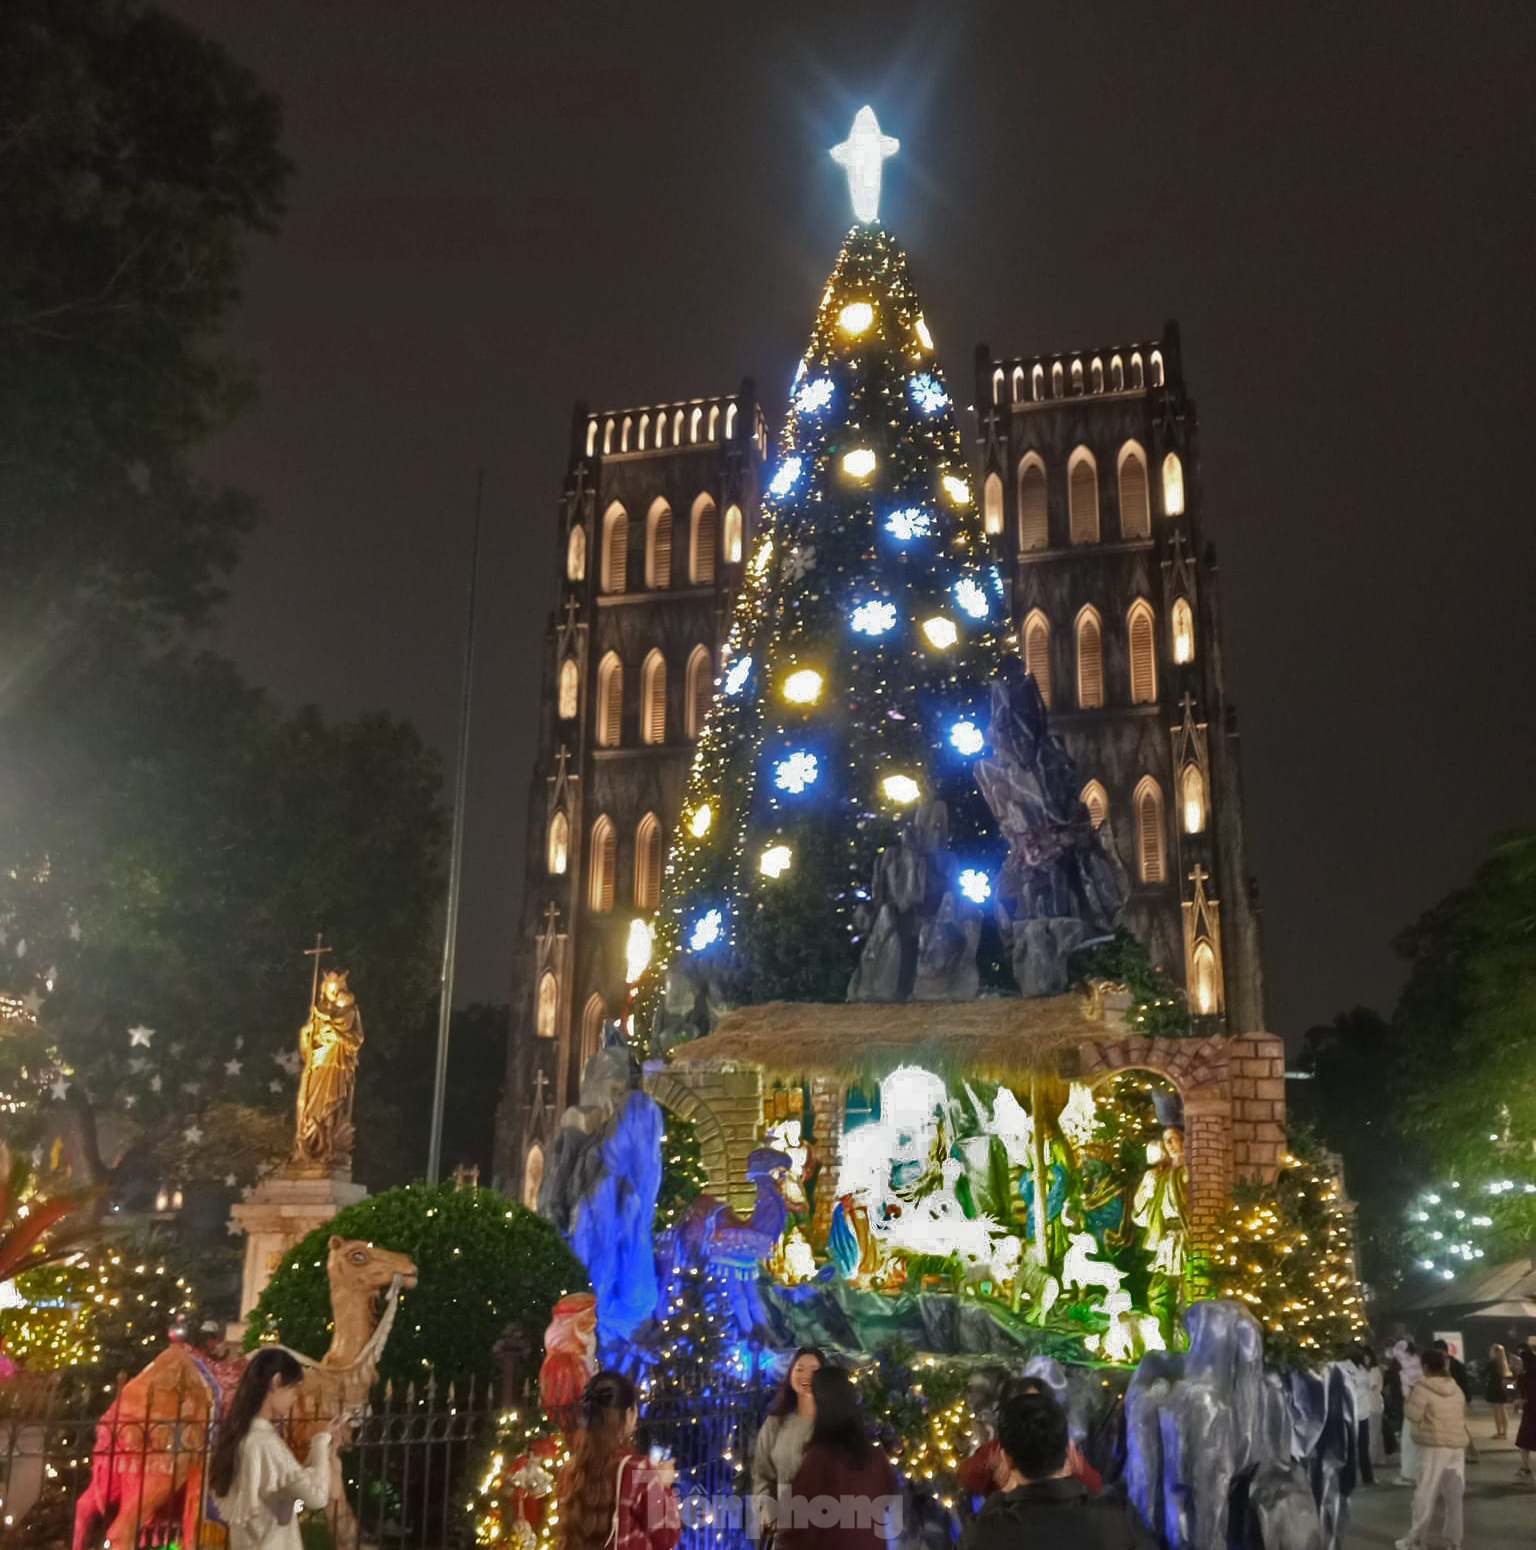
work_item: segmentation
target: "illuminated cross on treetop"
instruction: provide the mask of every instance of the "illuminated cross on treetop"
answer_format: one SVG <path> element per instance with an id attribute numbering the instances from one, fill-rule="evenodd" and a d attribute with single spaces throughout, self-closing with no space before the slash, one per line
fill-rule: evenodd
<path id="1" fill-rule="evenodd" d="M 877 221 L 883 161 L 899 150 L 899 140 L 881 133 L 873 108 L 867 105 L 858 111 L 847 139 L 829 153 L 847 171 L 850 196 L 856 219 L 868 223 Z"/>

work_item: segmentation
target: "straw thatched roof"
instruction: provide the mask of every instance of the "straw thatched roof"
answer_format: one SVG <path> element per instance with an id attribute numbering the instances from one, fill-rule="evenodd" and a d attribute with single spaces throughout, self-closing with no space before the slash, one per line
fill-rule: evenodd
<path id="1" fill-rule="evenodd" d="M 1070 1076 L 1077 1070 L 1077 1048 L 1085 1041 L 1113 1037 L 1123 1030 L 1123 1022 L 1112 1009 L 1107 1015 L 1101 997 L 1071 994 L 1041 999 L 990 999 L 959 1003 L 835 1004 L 779 1002 L 741 1008 L 727 1014 L 710 1035 L 675 1048 L 672 1063 L 685 1066 L 721 1062 L 759 1067 L 768 1077 L 792 1081 L 817 1076 L 851 1081 L 883 1074 L 903 1063 L 917 1064 L 949 1076 L 1016 1081 L 1023 1075 Z"/>

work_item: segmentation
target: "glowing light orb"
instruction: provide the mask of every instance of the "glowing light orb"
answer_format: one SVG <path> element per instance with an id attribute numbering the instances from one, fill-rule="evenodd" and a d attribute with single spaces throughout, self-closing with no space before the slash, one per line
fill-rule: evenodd
<path id="1" fill-rule="evenodd" d="M 914 330 L 923 346 L 930 350 L 934 348 L 933 338 L 923 316 L 919 314 L 914 323 Z"/>
<path id="2" fill-rule="evenodd" d="M 922 630 L 925 637 L 931 645 L 938 649 L 947 649 L 953 646 L 958 638 L 958 630 L 953 621 L 943 616 L 934 616 L 923 623 Z"/>
<path id="3" fill-rule="evenodd" d="M 626 941 L 625 955 L 627 983 L 632 985 L 638 982 L 648 967 L 651 959 L 653 942 L 651 927 L 643 919 L 635 918 L 630 925 Z"/>
<path id="4" fill-rule="evenodd" d="M 930 514 L 916 507 L 908 507 L 893 511 L 887 518 L 886 527 L 897 539 L 904 542 L 932 532 L 932 520 Z"/>
<path id="5" fill-rule="evenodd" d="M 722 934 L 724 922 L 722 912 L 717 908 L 711 908 L 694 922 L 689 938 L 689 945 L 692 951 L 703 951 L 719 940 Z"/>
<path id="6" fill-rule="evenodd" d="M 986 617 L 989 611 L 989 603 L 984 589 L 974 579 L 967 577 L 957 582 L 954 588 L 954 594 L 957 602 L 964 612 L 973 618 L 980 619 Z"/>
<path id="7" fill-rule="evenodd" d="M 885 777 L 881 784 L 882 791 L 887 799 L 902 805 L 908 805 L 918 800 L 921 795 L 921 789 L 916 781 L 908 775 L 899 774 Z"/>
<path id="8" fill-rule="evenodd" d="M 776 879 L 790 868 L 792 861 L 792 849 L 786 844 L 775 844 L 764 849 L 759 858 L 759 870 L 763 875 Z"/>
<path id="9" fill-rule="evenodd" d="M 745 685 L 752 666 L 752 657 L 749 655 L 739 658 L 731 664 L 724 675 L 723 690 L 726 695 L 733 697 L 739 694 Z"/>
<path id="10" fill-rule="evenodd" d="M 868 448 L 856 448 L 845 454 L 842 459 L 842 468 L 845 474 L 857 479 L 864 479 L 874 472 L 877 462 L 876 454 Z"/>
<path id="11" fill-rule="evenodd" d="M 870 601 L 857 606 L 851 611 L 850 624 L 854 630 L 870 636 L 882 635 L 890 630 L 896 622 L 896 609 L 892 603 L 885 601 Z"/>
<path id="12" fill-rule="evenodd" d="M 937 413 L 949 404 L 949 398 L 943 387 L 932 373 L 924 372 L 914 375 L 910 380 L 908 386 L 909 395 L 917 408 L 927 414 Z"/>
<path id="13" fill-rule="evenodd" d="M 827 406 L 833 395 L 833 384 L 830 378 L 825 376 L 810 380 L 801 387 L 795 397 L 795 408 L 802 413 L 815 413 Z"/>
<path id="14" fill-rule="evenodd" d="M 954 723 L 949 735 L 952 746 L 963 756 L 971 757 L 981 752 L 985 741 L 983 731 L 971 720 L 962 720 Z"/>
<path id="15" fill-rule="evenodd" d="M 813 669 L 805 668 L 789 674 L 782 684 L 782 696 L 792 704 L 814 704 L 819 698 L 823 684 L 822 675 Z"/>
<path id="16" fill-rule="evenodd" d="M 986 874 L 971 867 L 960 872 L 957 879 L 957 884 L 963 896 L 972 903 L 983 904 L 991 897 L 991 884 Z"/>
<path id="17" fill-rule="evenodd" d="M 816 781 L 819 771 L 817 757 L 804 750 L 796 750 L 776 765 L 774 775 L 775 783 L 780 789 L 792 794 L 799 794 Z"/>
<path id="18" fill-rule="evenodd" d="M 961 506 L 968 505 L 971 499 L 969 486 L 966 480 L 954 474 L 945 474 L 941 481 L 944 489 L 954 503 Z"/>
<path id="19" fill-rule="evenodd" d="M 862 222 L 877 221 L 883 161 L 899 150 L 899 140 L 881 133 L 873 108 L 865 104 L 856 114 L 848 138 L 830 151 L 831 156 L 846 170 L 849 183 L 849 192 L 856 219 Z"/>
<path id="20" fill-rule="evenodd" d="M 847 304 L 841 311 L 838 319 L 839 327 L 848 335 L 856 337 L 867 331 L 874 321 L 874 310 L 868 302 L 858 301 Z"/>
<path id="21" fill-rule="evenodd" d="M 712 806 L 707 803 L 703 803 L 693 812 L 688 821 L 688 828 L 691 835 L 695 838 L 703 838 L 709 831 L 712 825 L 713 817 Z"/>
<path id="22" fill-rule="evenodd" d="M 803 464 L 802 459 L 796 455 L 790 455 L 780 464 L 769 486 L 769 494 L 776 498 L 782 498 L 787 495 L 801 475 Z"/>

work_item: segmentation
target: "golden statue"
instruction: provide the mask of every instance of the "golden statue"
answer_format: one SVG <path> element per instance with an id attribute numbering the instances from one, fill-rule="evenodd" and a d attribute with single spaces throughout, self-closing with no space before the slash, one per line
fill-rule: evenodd
<path id="1" fill-rule="evenodd" d="M 327 972 L 321 980 L 308 1017 L 299 1034 L 303 1071 L 297 1101 L 294 1162 L 302 1166 L 329 1170 L 350 1166 L 353 1137 L 352 1110 L 358 1060 L 363 1034 L 359 1010 L 347 984 L 347 971 Z"/>

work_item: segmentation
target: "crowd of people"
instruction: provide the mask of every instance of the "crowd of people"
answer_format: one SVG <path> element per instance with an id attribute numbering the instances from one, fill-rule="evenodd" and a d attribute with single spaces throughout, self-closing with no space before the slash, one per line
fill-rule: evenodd
<path id="1" fill-rule="evenodd" d="M 1370 1485 L 1393 1454 L 1398 1460 L 1394 1485 L 1413 1488 L 1410 1527 L 1396 1543 L 1397 1550 L 1421 1550 L 1438 1524 L 1446 1550 L 1460 1550 L 1463 1534 L 1463 1504 L 1466 1464 L 1481 1462 L 1465 1418 L 1474 1387 L 1468 1367 L 1438 1338 L 1421 1353 L 1410 1339 L 1399 1340 L 1380 1362 L 1370 1346 L 1358 1345 L 1347 1364 L 1359 1423 L 1359 1466 L 1361 1481 Z M 1490 1347 L 1483 1371 L 1482 1396 L 1492 1412 L 1495 1440 L 1508 1438 L 1511 1407 L 1517 1411 L 1518 1478 L 1532 1480 L 1531 1455 L 1536 1448 L 1536 1347 L 1519 1346 L 1513 1363 L 1503 1344 Z"/>

